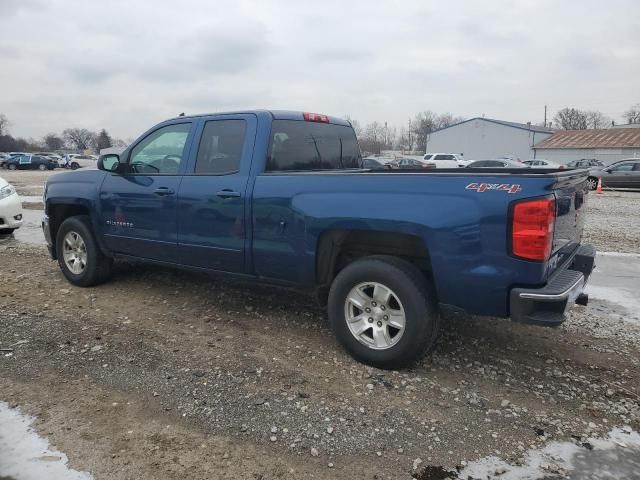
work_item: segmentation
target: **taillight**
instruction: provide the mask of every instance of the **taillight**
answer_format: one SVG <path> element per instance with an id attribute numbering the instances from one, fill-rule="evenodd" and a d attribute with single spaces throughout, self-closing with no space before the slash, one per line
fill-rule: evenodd
<path id="1" fill-rule="evenodd" d="M 555 200 L 551 198 L 542 198 L 544 199 L 526 200 L 515 203 L 512 210 L 511 237 L 511 251 L 513 255 L 527 260 L 544 261 L 549 259 L 552 251 L 555 216 Z"/>
<path id="2" fill-rule="evenodd" d="M 329 122 L 329 118 L 327 115 L 314 113 L 306 112 L 304 112 L 303 115 L 304 120 L 307 121 L 325 123 L 331 123 Z"/>

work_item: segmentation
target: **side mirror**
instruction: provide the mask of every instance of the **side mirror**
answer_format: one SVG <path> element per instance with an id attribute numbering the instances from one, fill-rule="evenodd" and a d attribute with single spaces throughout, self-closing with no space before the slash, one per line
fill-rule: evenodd
<path id="1" fill-rule="evenodd" d="M 107 155 L 100 156 L 97 163 L 97 169 L 112 172 L 117 172 L 121 164 L 120 162 L 120 158 L 118 154 L 105 154 Z"/>

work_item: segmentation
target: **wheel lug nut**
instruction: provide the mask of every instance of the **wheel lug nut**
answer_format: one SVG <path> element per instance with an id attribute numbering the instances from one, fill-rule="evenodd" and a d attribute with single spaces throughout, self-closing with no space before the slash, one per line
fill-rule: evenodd
<path id="1" fill-rule="evenodd" d="M 371 317 L 369 317 L 368 320 L 369 323 L 373 323 L 374 319 Z"/>
<path id="2" fill-rule="evenodd" d="M 386 309 L 385 305 L 381 305 L 380 308 L 381 310 L 385 310 Z"/>
<path id="3" fill-rule="evenodd" d="M 378 306 L 377 305 L 377 304 L 375 301 L 370 304 L 374 307 Z"/>
<path id="4" fill-rule="evenodd" d="M 385 321 L 389 319 L 390 318 L 386 315 L 384 315 L 383 318 Z"/>
<path id="5" fill-rule="evenodd" d="M 381 321 L 378 321 L 377 324 L 378 327 L 382 327 L 382 325 L 383 325 Z"/>
<path id="6" fill-rule="evenodd" d="M 365 310 L 368 314 L 369 313 L 371 312 L 371 309 L 368 307 L 366 307 Z"/>

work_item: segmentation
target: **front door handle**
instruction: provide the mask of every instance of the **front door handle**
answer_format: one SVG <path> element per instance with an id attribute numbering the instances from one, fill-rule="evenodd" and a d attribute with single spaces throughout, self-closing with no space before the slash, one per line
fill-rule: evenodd
<path id="1" fill-rule="evenodd" d="M 164 196 L 173 195 L 174 193 L 174 191 L 167 187 L 160 187 L 155 190 L 154 191 L 155 194 L 159 196 Z"/>
<path id="2" fill-rule="evenodd" d="M 215 194 L 219 197 L 224 198 L 237 198 L 241 196 L 240 192 L 229 190 L 231 189 L 224 189 L 218 192 Z"/>

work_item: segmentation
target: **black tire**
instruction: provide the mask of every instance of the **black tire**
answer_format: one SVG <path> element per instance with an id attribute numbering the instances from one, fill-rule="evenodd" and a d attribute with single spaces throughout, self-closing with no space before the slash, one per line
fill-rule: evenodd
<path id="1" fill-rule="evenodd" d="M 44 164 L 40 164 L 38 167 L 38 168 L 40 171 L 44 171 L 47 170 L 47 166 Z"/>
<path id="2" fill-rule="evenodd" d="M 17 168 L 18 167 L 14 164 L 9 164 L 8 169 L 11 170 L 16 170 Z"/>
<path id="3" fill-rule="evenodd" d="M 73 170 L 75 170 L 79 168 L 79 164 L 75 162 L 73 162 L 72 164 L 71 162 L 70 168 Z"/>
<path id="4" fill-rule="evenodd" d="M 85 287 L 93 286 L 101 283 L 107 280 L 111 273 L 113 260 L 102 253 L 93 234 L 89 217 L 84 215 L 67 218 L 61 225 L 58 230 L 56 237 L 56 247 L 58 262 L 60 269 L 69 282 L 76 286 Z M 72 231 L 78 234 L 82 239 L 86 248 L 87 260 L 85 268 L 81 273 L 77 274 L 71 271 L 65 262 L 63 253 L 64 249 L 63 243 L 66 235 Z"/>
<path id="5" fill-rule="evenodd" d="M 587 180 L 587 185 L 588 189 L 592 191 L 597 189 L 598 178 L 594 177 L 589 177 Z"/>
<path id="6" fill-rule="evenodd" d="M 431 284 L 415 266 L 399 258 L 381 255 L 368 257 L 354 262 L 345 267 L 335 278 L 330 289 L 328 303 L 329 319 L 337 338 L 350 354 L 359 361 L 382 369 L 394 369 L 404 367 L 411 364 L 433 349 L 439 330 L 439 318 L 435 290 Z M 345 302 L 348 294 L 355 286 L 367 282 L 376 282 L 388 287 L 397 295 L 405 310 L 405 329 L 403 334 L 395 344 L 383 350 L 376 350 L 358 341 L 349 329 L 345 315 Z"/>
<path id="7" fill-rule="evenodd" d="M 5 229 L 0 229 L 0 235 L 10 235 L 17 229 L 12 228 L 9 228 Z"/>

